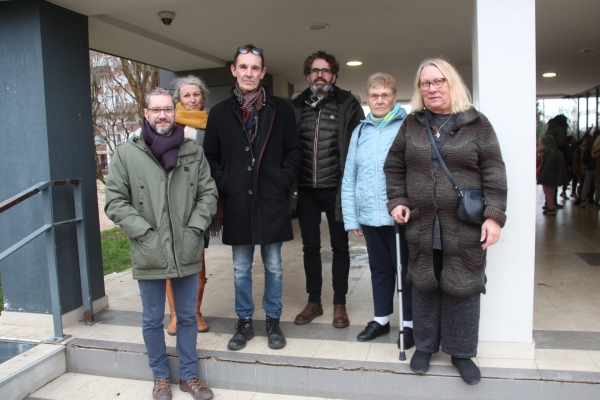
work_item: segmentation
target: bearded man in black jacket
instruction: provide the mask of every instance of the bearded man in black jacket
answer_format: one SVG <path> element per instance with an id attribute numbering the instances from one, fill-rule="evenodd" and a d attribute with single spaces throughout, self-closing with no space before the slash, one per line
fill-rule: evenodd
<path id="1" fill-rule="evenodd" d="M 280 349 L 287 344 L 278 322 L 282 312 L 282 280 L 283 274 L 281 256 L 282 242 L 293 239 L 288 197 L 289 188 L 295 183 L 302 153 L 292 107 L 288 102 L 273 95 L 261 82 L 266 72 L 262 50 L 250 44 L 237 48 L 231 70 L 236 82 L 230 97 L 212 108 L 207 125 L 204 144 L 204 151 L 211 167 L 211 174 L 224 201 L 223 218 L 223 243 L 232 246 L 234 270 L 235 308 L 239 320 L 236 326 L 236 332 L 228 344 L 229 350 L 240 350 L 246 346 L 246 342 L 254 337 L 253 322 L 254 304 L 252 296 L 252 264 L 255 245 L 260 245 L 265 271 L 265 286 L 262 304 L 266 314 L 266 325 L 269 348 Z"/>
<path id="2" fill-rule="evenodd" d="M 365 117 L 362 107 L 353 95 L 335 86 L 339 70 L 339 65 L 334 56 L 323 51 L 318 51 L 307 58 L 304 63 L 304 71 L 309 87 L 293 101 L 303 153 L 298 180 L 298 194 L 297 213 L 302 236 L 308 303 L 302 312 L 296 316 L 294 322 L 299 325 L 310 323 L 314 318 L 324 314 L 321 302 L 322 278 L 322 263 L 320 251 L 321 240 L 320 233 L 321 213 L 325 212 L 327 217 L 333 254 L 332 267 L 332 282 L 334 293 L 333 327 L 346 328 L 350 322 L 345 308 L 350 263 L 348 239 L 348 234 L 344 228 L 341 204 L 341 184 L 352 131 Z"/>

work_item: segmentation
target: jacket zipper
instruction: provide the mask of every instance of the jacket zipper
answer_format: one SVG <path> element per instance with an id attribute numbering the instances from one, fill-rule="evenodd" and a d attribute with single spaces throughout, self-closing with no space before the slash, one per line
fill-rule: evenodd
<path id="1" fill-rule="evenodd" d="M 376 226 L 380 226 L 379 221 L 379 199 L 378 194 L 379 196 L 378 187 L 378 181 L 379 173 L 378 175 L 379 168 L 378 170 L 379 155 L 380 141 L 382 129 L 379 129 L 377 145 L 376 149 L 375 164 L 375 192 L 376 214 Z"/>
<path id="2" fill-rule="evenodd" d="M 173 220 L 172 222 L 170 211 L 169 187 L 169 171 L 165 170 L 165 188 L 167 200 L 167 215 L 169 220 L 169 224 L 171 237 L 171 248 L 175 262 L 176 269 L 179 277 L 182 277 L 181 272 L 178 264 L 177 257 L 174 245 Z"/>
<path id="3" fill-rule="evenodd" d="M 313 187 L 316 188 L 317 186 L 317 159 L 318 145 L 319 129 L 320 115 L 322 110 L 319 110 L 316 120 L 315 132 L 315 136 L 313 146 Z"/>

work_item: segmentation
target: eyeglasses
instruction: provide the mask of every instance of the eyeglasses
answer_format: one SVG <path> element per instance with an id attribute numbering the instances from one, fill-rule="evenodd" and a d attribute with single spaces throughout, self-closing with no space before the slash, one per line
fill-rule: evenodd
<path id="1" fill-rule="evenodd" d="M 316 76 L 321 72 L 323 76 L 327 75 L 328 76 L 332 74 L 332 70 L 328 68 L 312 68 L 310 71 L 311 74 Z"/>
<path id="2" fill-rule="evenodd" d="M 392 93 L 387 92 L 385 93 L 378 94 L 374 93 L 367 94 L 367 97 L 372 101 L 377 101 L 379 97 L 381 97 L 383 101 L 388 101 L 392 99 L 394 94 Z"/>
<path id="3" fill-rule="evenodd" d="M 261 55 L 263 54 L 263 50 L 259 48 L 254 47 L 250 48 L 243 46 L 241 47 L 239 47 L 234 55 L 234 57 L 235 59 L 238 54 L 246 54 L 250 52 L 253 54 L 257 55 Z"/>
<path id="4" fill-rule="evenodd" d="M 163 113 L 164 111 L 165 115 L 173 115 L 174 113 L 174 107 L 167 107 L 163 108 L 148 108 L 147 110 L 151 115 L 156 116 L 160 115 L 162 111 Z"/>
<path id="5" fill-rule="evenodd" d="M 446 78 L 437 78 L 439 79 L 435 79 L 431 82 L 426 81 L 422 82 L 419 82 L 418 87 L 423 91 L 425 91 L 429 90 L 431 83 L 436 88 L 441 88 L 447 80 Z"/>

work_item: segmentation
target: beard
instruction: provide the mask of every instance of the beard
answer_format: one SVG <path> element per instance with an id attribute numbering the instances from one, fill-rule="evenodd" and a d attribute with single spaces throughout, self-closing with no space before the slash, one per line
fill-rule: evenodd
<path id="1" fill-rule="evenodd" d="M 333 84 L 333 75 L 332 77 L 329 81 L 323 78 L 317 78 L 313 81 L 310 82 L 310 88 L 312 92 L 316 95 L 317 94 L 327 94 L 330 89 L 332 88 Z M 316 85 L 317 82 L 321 84 L 323 85 L 320 87 Z"/>
<path id="2" fill-rule="evenodd" d="M 163 119 L 153 121 L 152 125 L 151 123 L 150 125 L 156 134 L 162 136 L 170 134 L 172 131 L 175 123 L 174 120 L 171 120 L 167 118 L 163 118 Z M 157 122 L 164 122 L 162 121 L 166 121 L 170 122 L 169 126 L 162 128 L 157 128 L 156 125 Z"/>

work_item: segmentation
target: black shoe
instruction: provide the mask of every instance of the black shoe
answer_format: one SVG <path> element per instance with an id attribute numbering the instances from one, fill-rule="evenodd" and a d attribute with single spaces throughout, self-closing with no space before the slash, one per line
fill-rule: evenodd
<path id="1" fill-rule="evenodd" d="M 579 199 L 577 199 L 574 204 L 574 205 L 579 206 L 581 204 L 581 200 Z"/>
<path id="2" fill-rule="evenodd" d="M 286 340 L 284 335 L 279 325 L 279 318 L 273 318 L 267 315 L 266 318 L 266 329 L 268 337 L 268 344 L 269 348 L 276 349 L 283 349 L 286 345 Z"/>
<path id="3" fill-rule="evenodd" d="M 451 357 L 451 361 L 453 365 L 457 367 L 462 378 L 467 384 L 472 385 L 478 384 L 481 380 L 481 373 L 479 369 L 475 364 L 470 358 L 463 358 Z"/>
<path id="4" fill-rule="evenodd" d="M 561 209 L 564 208 L 564 205 L 557 203 L 555 203 L 555 208 Z"/>
<path id="5" fill-rule="evenodd" d="M 233 351 L 242 349 L 246 346 L 246 342 L 254 337 L 254 332 L 253 327 L 252 318 L 239 318 L 238 322 L 235 327 L 236 331 L 234 335 L 230 340 L 228 344 L 228 349 Z"/>
<path id="6" fill-rule="evenodd" d="M 428 372 L 430 366 L 430 362 L 431 354 L 418 350 L 416 350 L 410 362 L 410 367 L 412 371 L 419 374 L 423 374 Z"/>
<path id="7" fill-rule="evenodd" d="M 357 339 L 358 341 L 363 342 L 372 340 L 382 335 L 390 332 L 390 327 L 389 322 L 384 325 L 382 325 L 375 321 L 372 321 L 367 324 L 367 327 L 363 331 L 358 334 Z"/>
<path id="8" fill-rule="evenodd" d="M 408 327 L 404 327 L 403 338 L 404 346 L 404 350 L 407 350 L 413 347 L 415 343 L 413 333 L 413 329 Z M 399 335 L 398 342 L 398 347 L 400 350 L 400 337 Z"/>

